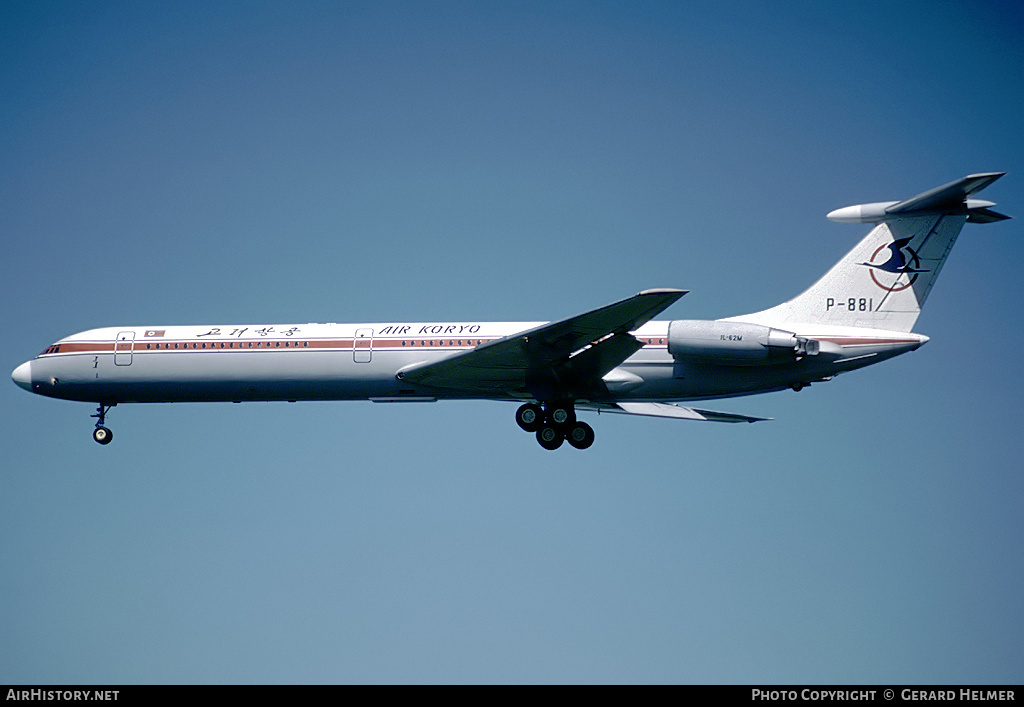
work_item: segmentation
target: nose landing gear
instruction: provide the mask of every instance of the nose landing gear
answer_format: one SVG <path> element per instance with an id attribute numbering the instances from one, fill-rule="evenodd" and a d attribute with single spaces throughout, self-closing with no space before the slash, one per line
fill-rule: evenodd
<path id="1" fill-rule="evenodd" d="M 101 445 L 107 445 L 113 440 L 113 434 L 111 430 L 104 426 L 106 413 L 117 403 L 106 405 L 99 403 L 96 414 L 90 416 L 94 418 L 98 418 L 92 435 L 94 440 Z"/>
<path id="2" fill-rule="evenodd" d="M 537 442 L 546 450 L 557 450 L 566 440 L 572 446 L 578 449 L 586 449 L 592 445 L 596 436 L 590 425 L 576 420 L 573 402 L 566 403 L 546 403 L 543 409 L 538 405 L 531 403 L 524 404 L 516 412 L 516 422 L 524 431 L 536 433 Z"/>

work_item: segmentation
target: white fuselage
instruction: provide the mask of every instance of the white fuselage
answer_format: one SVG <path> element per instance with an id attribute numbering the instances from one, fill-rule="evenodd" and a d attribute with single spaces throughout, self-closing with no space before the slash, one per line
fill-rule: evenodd
<path id="1" fill-rule="evenodd" d="M 469 393 L 402 381 L 396 376 L 403 368 L 442 359 L 537 326 L 536 322 L 409 323 L 113 327 L 89 330 L 63 338 L 15 371 L 14 378 L 22 387 L 49 397 L 102 403 L 155 402 L 344 400 L 411 401 L 463 398 L 532 399 L 527 395 Z M 639 401 L 677 401 L 741 395 L 802 386 L 918 348 L 928 338 L 917 334 L 825 325 L 786 328 L 820 343 L 820 352 L 797 361 L 739 365 L 710 358 L 675 358 L 668 352 L 669 321 L 652 321 L 631 332 L 644 346 L 604 377 L 607 393 L 590 402 Z"/>

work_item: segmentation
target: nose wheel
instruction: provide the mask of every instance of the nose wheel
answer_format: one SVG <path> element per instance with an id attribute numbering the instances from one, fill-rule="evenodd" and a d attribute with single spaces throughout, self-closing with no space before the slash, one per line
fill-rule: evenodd
<path id="1" fill-rule="evenodd" d="M 93 432 L 93 439 L 98 443 L 102 445 L 108 444 L 112 441 L 113 433 L 107 427 L 101 426 L 97 426 Z"/>
<path id="2" fill-rule="evenodd" d="M 97 413 L 90 416 L 97 419 L 97 421 L 92 435 L 94 440 L 101 445 L 107 445 L 113 440 L 113 434 L 111 430 L 105 426 L 105 417 L 107 412 L 116 404 L 106 405 L 100 403 L 97 409 Z"/>
<path id="3" fill-rule="evenodd" d="M 578 449 L 586 449 L 593 444 L 595 437 L 594 431 L 590 425 L 576 420 L 574 405 L 571 401 L 566 403 L 548 403 L 544 407 L 531 403 L 522 405 L 516 412 L 516 422 L 524 431 L 534 432 L 539 445 L 548 451 L 557 449 L 565 442 Z"/>

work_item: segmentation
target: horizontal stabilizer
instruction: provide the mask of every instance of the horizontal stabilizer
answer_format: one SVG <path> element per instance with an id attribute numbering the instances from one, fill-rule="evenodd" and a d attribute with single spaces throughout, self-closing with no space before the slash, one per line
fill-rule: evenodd
<path id="1" fill-rule="evenodd" d="M 980 191 L 1004 175 L 1003 171 L 970 175 L 897 203 L 887 208 L 885 213 L 893 215 L 904 215 L 923 212 L 936 213 L 957 213 L 963 211 L 967 197 Z"/>
<path id="2" fill-rule="evenodd" d="M 972 202 L 976 200 L 968 200 L 968 217 L 967 221 L 973 223 L 989 223 L 1011 219 L 1012 217 L 997 212 L 986 206 L 973 206 Z"/>
<path id="3" fill-rule="evenodd" d="M 991 172 L 970 175 L 902 201 L 875 202 L 846 207 L 832 211 L 827 216 L 830 220 L 845 223 L 879 223 L 895 219 L 937 214 L 942 215 L 968 214 L 968 220 L 977 223 L 988 223 L 1011 218 L 990 209 L 996 203 L 968 198 L 985 188 L 1005 174 L 1001 172 Z"/>
<path id="4" fill-rule="evenodd" d="M 772 418 L 763 418 L 691 408 L 673 404 L 652 402 L 621 402 L 608 407 L 602 406 L 597 409 L 602 412 L 607 412 L 678 419 L 735 423 L 765 421 Z"/>

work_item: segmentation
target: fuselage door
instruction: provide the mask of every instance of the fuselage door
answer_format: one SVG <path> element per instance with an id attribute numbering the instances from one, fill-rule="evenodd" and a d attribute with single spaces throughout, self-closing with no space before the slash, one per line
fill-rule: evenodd
<path id="1" fill-rule="evenodd" d="M 356 329 L 353 344 L 353 358 L 355 363 L 367 363 L 371 361 L 372 353 L 372 347 L 373 329 L 368 328 Z"/>
<path id="2" fill-rule="evenodd" d="M 114 364 L 120 366 L 126 366 L 131 365 L 132 361 L 135 331 L 122 331 L 117 334 L 114 346 Z"/>

